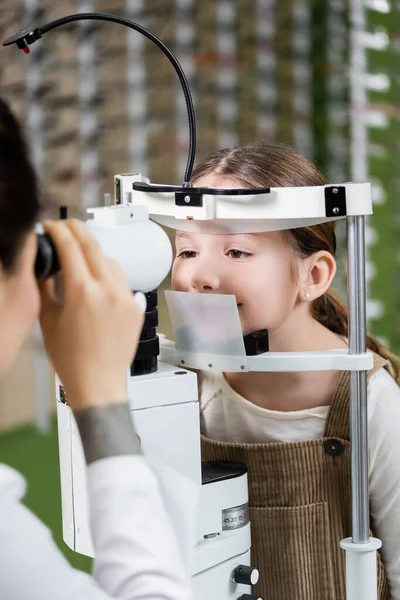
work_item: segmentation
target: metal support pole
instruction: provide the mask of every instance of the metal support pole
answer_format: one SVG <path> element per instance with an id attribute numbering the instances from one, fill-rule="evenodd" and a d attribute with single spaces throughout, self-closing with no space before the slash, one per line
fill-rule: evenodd
<path id="1" fill-rule="evenodd" d="M 367 414 L 367 371 L 350 371 L 350 429 L 351 451 L 352 503 L 352 541 L 356 544 L 363 544 L 369 541 L 369 504 L 368 469 Z M 347 221 L 348 299 L 349 323 L 349 354 L 358 354 L 366 352 L 366 310 L 365 251 L 365 216 L 349 216 Z"/>

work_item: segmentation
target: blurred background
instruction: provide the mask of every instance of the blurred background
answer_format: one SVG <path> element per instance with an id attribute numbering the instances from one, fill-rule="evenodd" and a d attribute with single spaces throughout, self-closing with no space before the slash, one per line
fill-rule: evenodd
<path id="1" fill-rule="evenodd" d="M 191 86 L 197 115 L 198 161 L 215 149 L 263 139 L 285 142 L 316 162 L 331 182 L 372 181 L 374 212 L 367 226 L 367 305 L 369 329 L 395 352 L 400 352 L 400 175 L 398 164 L 400 141 L 400 0 L 63 0 L 0 0 L 0 35 L 2 41 L 24 27 L 41 25 L 74 12 L 107 12 L 128 17 L 154 32 L 177 55 Z M 182 183 L 187 156 L 188 131 L 185 104 L 175 71 L 158 48 L 138 33 L 116 24 L 85 21 L 56 29 L 32 46 L 28 56 L 13 46 L 0 49 L 0 92 L 23 122 L 51 215 L 56 216 L 60 205 L 68 205 L 70 216 L 83 217 L 87 208 L 103 204 L 104 193 L 113 193 L 113 174 L 124 172 L 141 172 L 157 183 Z M 0 460 L 18 468 L 29 480 L 26 502 L 52 529 L 57 542 L 74 565 L 88 570 L 91 561 L 68 551 L 61 541 L 61 515 L 53 374 L 44 356 L 39 333 L 35 331 L 11 372 L 0 383 Z M 335 286 L 345 295 L 344 227 L 338 228 L 340 268 Z M 162 289 L 160 295 L 161 331 L 171 335 Z"/>

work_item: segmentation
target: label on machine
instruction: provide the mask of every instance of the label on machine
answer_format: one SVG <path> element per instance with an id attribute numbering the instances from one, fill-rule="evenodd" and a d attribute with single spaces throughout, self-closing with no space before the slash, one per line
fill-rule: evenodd
<path id="1" fill-rule="evenodd" d="M 240 506 L 224 509 L 222 512 L 222 530 L 227 531 L 234 530 L 243 527 L 249 523 L 249 516 L 248 505 L 247 503 Z"/>

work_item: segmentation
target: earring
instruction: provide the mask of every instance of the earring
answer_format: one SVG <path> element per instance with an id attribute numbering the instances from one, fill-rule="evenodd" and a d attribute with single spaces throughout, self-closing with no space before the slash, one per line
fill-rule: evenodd
<path id="1" fill-rule="evenodd" d="M 305 298 L 308 299 L 311 297 L 309 293 L 307 292 L 305 292 L 304 295 Z"/>

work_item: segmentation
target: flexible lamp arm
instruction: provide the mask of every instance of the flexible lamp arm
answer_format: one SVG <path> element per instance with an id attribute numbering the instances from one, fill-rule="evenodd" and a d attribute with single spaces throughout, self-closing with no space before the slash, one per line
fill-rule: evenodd
<path id="1" fill-rule="evenodd" d="M 21 49 L 26 53 L 29 53 L 29 46 L 40 38 L 46 33 L 54 29 L 75 21 L 88 20 L 97 20 L 113 22 L 126 26 L 140 33 L 146 37 L 159 47 L 167 57 L 173 66 L 178 76 L 185 99 L 188 117 L 189 133 L 189 144 L 187 164 L 185 170 L 183 187 L 191 187 L 191 177 L 195 158 L 196 148 L 196 124 L 194 107 L 192 98 L 188 83 L 184 72 L 179 62 L 175 56 L 159 38 L 151 32 L 142 26 L 126 18 L 111 14 L 103 13 L 78 13 L 61 18 L 39 27 L 25 29 L 17 33 L 3 42 L 2 46 L 7 46 L 15 43 Z"/>

